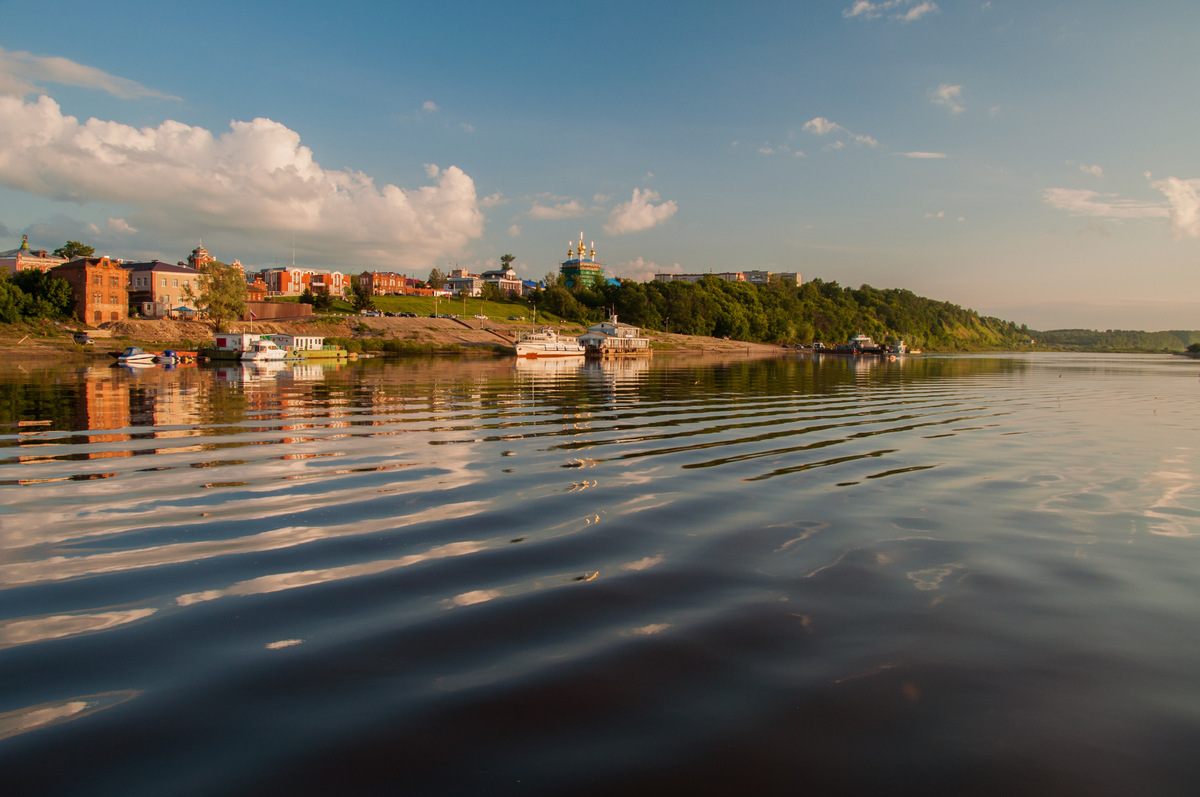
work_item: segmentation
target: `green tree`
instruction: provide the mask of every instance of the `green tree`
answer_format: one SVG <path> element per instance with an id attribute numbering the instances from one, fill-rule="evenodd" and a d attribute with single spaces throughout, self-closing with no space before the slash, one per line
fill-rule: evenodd
<path id="1" fill-rule="evenodd" d="M 515 259 L 515 256 L 511 254 L 505 254 L 500 257 L 501 268 L 505 270 L 512 268 L 512 264 Z"/>
<path id="2" fill-rule="evenodd" d="M 437 289 L 441 289 L 445 284 L 446 278 L 442 271 L 436 267 L 431 270 L 427 282 L 430 288 Z"/>
<path id="3" fill-rule="evenodd" d="M 300 296 L 298 300 L 300 303 L 312 305 L 314 304 L 314 295 L 310 288 L 306 287 Z"/>
<path id="4" fill-rule="evenodd" d="M 79 257 L 90 257 L 94 256 L 94 248 L 81 242 L 68 240 L 64 245 L 54 250 L 53 255 L 60 257 L 64 257 L 69 260 Z"/>
<path id="5" fill-rule="evenodd" d="M 12 282 L 25 296 L 22 314 L 27 317 L 44 318 L 58 318 L 69 317 L 72 313 L 74 306 L 73 292 L 66 280 L 53 276 L 36 269 L 22 271 L 12 277 Z"/>
<path id="6" fill-rule="evenodd" d="M 481 288 L 480 298 L 486 301 L 500 301 L 505 298 L 502 291 L 496 283 L 490 282 L 484 282 Z"/>
<path id="7" fill-rule="evenodd" d="M 375 309 L 374 297 L 364 286 L 362 282 L 355 284 L 353 289 L 352 306 L 356 311 L 373 310 Z"/>
<path id="8" fill-rule="evenodd" d="M 191 286 L 185 287 L 184 296 L 197 307 L 205 309 L 213 323 L 217 332 L 226 332 L 230 322 L 243 316 L 246 311 L 246 283 L 244 275 L 240 270 L 216 260 L 200 265 L 198 277 Z"/>
<path id="9" fill-rule="evenodd" d="M 6 276 L 0 274 L 0 323 L 15 323 L 21 320 L 26 299 L 24 292 Z"/>
<path id="10" fill-rule="evenodd" d="M 333 307 L 334 298 L 328 291 L 316 291 L 312 296 L 312 304 L 315 310 L 327 311 Z"/>

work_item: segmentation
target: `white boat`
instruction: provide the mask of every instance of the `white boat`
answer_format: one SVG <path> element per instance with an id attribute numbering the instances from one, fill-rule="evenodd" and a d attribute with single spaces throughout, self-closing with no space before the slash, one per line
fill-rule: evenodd
<path id="1" fill-rule="evenodd" d="M 240 360 L 255 362 L 282 360 L 286 357 L 286 352 L 269 339 L 259 338 L 250 342 L 248 347 L 242 350 Z"/>
<path id="2" fill-rule="evenodd" d="M 541 327 L 537 331 L 522 335 L 516 343 L 516 353 L 519 358 L 570 357 L 584 357 L 585 349 L 577 340 L 568 338 L 560 338 L 556 330 L 549 327 Z"/>
<path id="3" fill-rule="evenodd" d="M 155 358 L 155 354 L 136 346 L 129 346 L 117 356 L 117 363 L 123 365 L 135 365 L 140 364 L 153 365 Z"/>

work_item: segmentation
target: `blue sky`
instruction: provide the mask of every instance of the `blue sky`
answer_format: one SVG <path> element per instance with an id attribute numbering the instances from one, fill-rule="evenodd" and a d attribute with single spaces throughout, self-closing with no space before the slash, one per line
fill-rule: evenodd
<path id="1" fill-rule="evenodd" d="M 553 272 L 580 231 L 615 275 L 644 279 L 658 271 L 790 270 L 851 286 L 901 287 L 1041 329 L 1068 327 L 1167 329 L 1200 327 L 1200 83 L 1194 66 L 1200 2 L 935 2 L 920 0 L 770 3 L 324 3 L 86 4 L 0 1 L 0 249 L 17 245 L 22 234 L 48 249 L 74 238 L 123 259 L 181 259 L 200 241 L 220 259 L 265 267 L 295 262 L 320 268 L 393 270 L 424 277 L 433 266 L 489 267 L 510 252 L 526 279 Z"/>

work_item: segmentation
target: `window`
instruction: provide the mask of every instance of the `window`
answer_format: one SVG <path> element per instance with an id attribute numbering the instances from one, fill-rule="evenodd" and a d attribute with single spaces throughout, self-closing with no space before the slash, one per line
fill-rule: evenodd
<path id="1" fill-rule="evenodd" d="M 98 285 L 102 285 L 102 276 L 98 274 L 93 276 L 93 284 Z"/>
<path id="2" fill-rule="evenodd" d="M 101 293 L 94 293 L 92 298 L 94 304 L 100 304 L 102 300 Z"/>
<path id="3" fill-rule="evenodd" d="M 110 276 L 110 287 L 119 287 L 119 276 Z"/>
<path id="4" fill-rule="evenodd" d="M 178 288 L 178 279 L 173 279 L 172 282 L 172 287 Z"/>
<path id="5" fill-rule="evenodd" d="M 93 314 L 94 323 L 100 323 L 102 320 L 102 314 L 100 310 L 95 310 Z"/>
<path id="6" fill-rule="evenodd" d="M 161 282 L 160 287 L 161 287 L 165 288 L 167 285 L 167 281 L 165 277 L 161 278 Z"/>

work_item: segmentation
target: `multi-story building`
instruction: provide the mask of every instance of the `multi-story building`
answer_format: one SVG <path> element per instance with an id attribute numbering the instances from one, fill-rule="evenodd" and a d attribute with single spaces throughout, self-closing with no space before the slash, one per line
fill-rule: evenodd
<path id="1" fill-rule="evenodd" d="M 16 249 L 5 252 L 0 252 L 0 272 L 16 273 L 27 270 L 36 270 L 47 272 L 51 269 L 67 262 L 67 258 L 58 256 L 48 253 L 46 249 L 34 250 L 29 246 L 27 236 L 23 235 L 21 246 Z"/>
<path id="2" fill-rule="evenodd" d="M 84 323 L 96 324 L 119 320 L 128 316 L 129 275 L 119 262 L 105 257 L 78 258 L 49 270 L 50 275 L 65 279 L 72 287 L 75 316 Z"/>
<path id="3" fill-rule="evenodd" d="M 748 280 L 743 272 L 723 272 L 711 273 L 686 274 L 672 273 L 658 273 L 654 275 L 654 281 L 670 282 L 671 281 L 683 281 L 691 283 L 696 283 L 706 277 L 713 276 L 729 282 L 744 282 Z"/>
<path id="4" fill-rule="evenodd" d="M 187 265 L 194 270 L 197 271 L 205 264 L 216 260 L 216 258 L 207 250 L 201 244 L 189 254 Z"/>
<path id="5" fill-rule="evenodd" d="M 480 275 L 471 274 L 465 269 L 452 269 L 443 287 L 455 295 L 479 296 L 484 280 Z"/>
<path id="6" fill-rule="evenodd" d="M 143 317 L 160 318 L 168 316 L 172 310 L 181 307 L 191 307 L 192 301 L 187 298 L 188 291 L 198 295 L 197 271 L 186 266 L 170 264 L 156 260 L 147 262 L 121 263 L 129 276 L 129 307 L 138 311 Z"/>
<path id="7" fill-rule="evenodd" d="M 502 294 L 506 296 L 511 295 L 519 296 L 524 295 L 522 282 L 517 276 L 515 270 L 509 268 L 486 271 L 482 273 L 481 277 L 484 282 L 496 285 Z"/>
<path id="8" fill-rule="evenodd" d="M 567 259 L 560 264 L 560 272 L 565 278 L 568 285 L 590 285 L 598 283 L 603 280 L 604 264 L 597 260 L 593 241 L 590 252 L 584 247 L 582 231 L 577 249 L 573 244 L 569 244 Z"/>
<path id="9" fill-rule="evenodd" d="M 789 284 L 793 284 L 797 286 L 801 285 L 801 274 L 798 272 L 788 272 L 776 273 L 768 271 L 758 270 L 748 270 L 744 272 L 746 280 L 752 284 L 759 285 L 767 285 L 772 277 L 780 279 Z"/>
<path id="10" fill-rule="evenodd" d="M 259 276 L 265 283 L 270 295 L 297 296 L 303 294 L 305 290 L 316 291 L 327 291 L 337 296 L 346 295 L 349 285 L 349 279 L 345 274 L 336 271 L 330 272 L 314 269 L 293 267 L 287 267 L 264 269 Z"/>
<path id="11" fill-rule="evenodd" d="M 403 295 L 407 284 L 410 280 L 406 276 L 392 272 L 364 272 L 357 278 L 359 288 L 371 295 L 378 296 L 382 295 L 397 294 Z"/>

